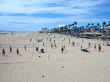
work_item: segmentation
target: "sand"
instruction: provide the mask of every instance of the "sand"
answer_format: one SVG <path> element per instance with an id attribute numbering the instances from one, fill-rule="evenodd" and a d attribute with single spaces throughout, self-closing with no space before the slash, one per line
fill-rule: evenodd
<path id="1" fill-rule="evenodd" d="M 40 34 L 36 32 L 26 32 L 22 33 L 15 33 L 12 35 L 11 33 L 4 35 L 0 35 L 0 82 L 110 82 L 110 63 L 109 65 L 110 59 L 110 46 L 106 46 L 106 41 L 97 40 L 89 39 L 85 39 L 68 36 L 64 35 L 56 34 L 52 34 L 46 33 Z M 99 45 L 97 44 L 101 44 L 102 48 L 102 49 L 99 53 L 98 48 L 94 49 L 94 44 Z M 38 48 L 40 49 L 44 48 L 45 53 L 41 53 L 37 51 L 36 52 L 36 47 L 40 47 Z M 82 44 L 83 48 L 87 48 L 90 52 L 82 52 L 81 50 L 81 46 Z M 4 56 L 3 57 L 2 51 L 3 47 L 6 51 L 6 55 Z M 51 44 L 54 44 L 54 41 L 55 39 L 56 47 L 51 48 Z M 65 49 L 63 53 L 61 51 L 61 47 L 64 46 L 65 44 Z M 21 54 L 17 55 L 16 50 L 18 48 L 20 53 Z M 12 52 L 10 52 L 9 47 L 10 46 L 12 46 Z M 76 42 L 74 46 L 72 46 L 72 41 Z M 37 42 L 38 38 L 39 40 L 43 39 L 42 42 Z M 88 43 L 91 43 L 90 47 L 88 49 Z M 70 45 L 69 42 L 69 37 L 70 39 Z M 26 52 L 25 49 L 25 44 L 26 46 Z M 51 42 L 49 41 L 50 39 L 51 37 Z M 44 41 L 44 45 L 43 47 L 43 43 Z M 29 40 L 32 39 L 32 41 Z"/>

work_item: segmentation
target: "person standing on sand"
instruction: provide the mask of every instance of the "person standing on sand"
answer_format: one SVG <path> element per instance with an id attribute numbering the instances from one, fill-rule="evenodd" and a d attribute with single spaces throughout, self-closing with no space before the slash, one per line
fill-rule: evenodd
<path id="1" fill-rule="evenodd" d="M 32 40 L 33 39 L 30 39 L 30 43 Z"/>
<path id="2" fill-rule="evenodd" d="M 110 46 L 109 42 L 107 42 L 107 46 Z"/>
<path id="3" fill-rule="evenodd" d="M 61 51 L 63 54 L 64 49 L 65 48 L 61 47 Z"/>
<path id="4" fill-rule="evenodd" d="M 63 47 L 64 51 L 65 49 L 65 44 Z"/>
<path id="5" fill-rule="evenodd" d="M 50 37 L 50 41 L 51 43 L 51 39 Z"/>
<path id="6" fill-rule="evenodd" d="M 81 49 L 82 51 L 82 47 L 81 45 Z"/>
<path id="7" fill-rule="evenodd" d="M 39 51 L 39 47 L 36 47 L 36 51 Z"/>
<path id="8" fill-rule="evenodd" d="M 54 47 L 56 47 L 56 43 L 54 43 Z"/>
<path id="9" fill-rule="evenodd" d="M 48 37 L 47 40 L 48 42 Z"/>
<path id="10" fill-rule="evenodd" d="M 43 43 L 43 48 L 45 45 L 43 41 Z"/>
<path id="11" fill-rule="evenodd" d="M 51 42 L 51 48 L 53 48 L 53 44 Z"/>
<path id="12" fill-rule="evenodd" d="M 26 52 L 26 45 L 24 47 Z"/>
<path id="13" fill-rule="evenodd" d="M 101 50 L 101 45 L 99 43 L 98 47 L 100 53 Z"/>
<path id="14" fill-rule="evenodd" d="M 12 52 L 12 47 L 10 45 L 10 52 Z"/>
<path id="15" fill-rule="evenodd" d="M 69 39 L 69 45 L 70 43 L 70 37 Z"/>
<path id="16" fill-rule="evenodd" d="M 55 39 L 54 42 L 55 44 Z"/>
<path id="17" fill-rule="evenodd" d="M 19 55 L 19 49 L 17 47 L 16 53 L 17 51 L 17 55 Z"/>
<path id="18" fill-rule="evenodd" d="M 64 40 L 65 42 L 65 37 Z"/>
<path id="19" fill-rule="evenodd" d="M 96 43 L 94 46 L 94 49 L 96 49 Z"/>
<path id="20" fill-rule="evenodd" d="M 73 41 L 72 43 L 73 47 L 75 44 Z"/>
<path id="21" fill-rule="evenodd" d="M 89 41 L 88 45 L 88 49 L 90 47 L 91 43 Z"/>
<path id="22" fill-rule="evenodd" d="M 5 55 L 5 49 L 2 49 L 2 53 L 4 57 Z"/>

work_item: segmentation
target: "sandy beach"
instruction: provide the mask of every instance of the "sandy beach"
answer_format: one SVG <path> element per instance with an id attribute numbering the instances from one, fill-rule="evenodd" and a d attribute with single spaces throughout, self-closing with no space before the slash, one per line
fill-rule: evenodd
<path id="1" fill-rule="evenodd" d="M 110 63 L 109 65 L 110 59 L 110 46 L 106 46 L 107 41 L 98 40 L 94 39 L 90 39 L 78 38 L 70 36 L 58 34 L 43 33 L 31 32 L 26 32 L 22 33 L 18 32 L 20 33 L 9 33 L 5 35 L 0 34 L 0 82 L 110 82 Z M 96 45 L 101 44 L 102 49 L 99 53 L 98 49 L 97 45 L 95 50 L 94 47 L 95 43 Z M 81 45 L 85 50 L 85 48 L 88 49 L 89 52 L 85 52 L 81 51 Z M 61 47 L 64 46 L 65 44 L 65 49 L 63 53 L 61 51 Z M 2 53 L 2 49 L 5 49 L 5 57 Z M 19 55 L 17 55 L 16 51 L 17 47 L 19 50 Z M 45 53 L 41 53 L 40 51 L 43 47 Z M 36 47 L 39 47 L 39 51 L 36 51 Z M 10 45 L 12 48 L 12 52 L 10 52 Z M 75 44 L 73 47 L 72 42 L 76 43 Z M 90 47 L 88 47 L 88 43 L 90 43 Z M 50 45 L 53 44 L 53 47 Z M 54 44 L 56 44 L 56 48 L 55 46 Z M 37 41 L 40 40 L 40 42 Z M 26 45 L 26 50 L 25 48 Z M 70 39 L 70 43 L 69 41 Z"/>

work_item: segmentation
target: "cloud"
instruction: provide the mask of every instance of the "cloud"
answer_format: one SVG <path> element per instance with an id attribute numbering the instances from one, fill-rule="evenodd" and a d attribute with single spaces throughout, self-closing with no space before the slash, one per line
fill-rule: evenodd
<path id="1" fill-rule="evenodd" d="M 17 27 L 24 27 L 28 25 L 32 26 L 34 28 L 33 26 L 37 25 L 40 26 L 40 25 L 55 26 L 55 25 L 57 26 L 63 24 L 71 23 L 75 21 L 77 21 L 81 23 L 88 22 L 104 21 L 108 21 L 110 18 L 110 14 L 109 16 L 110 10 L 110 1 L 108 0 L 0 0 L 0 18 L 2 21 L 0 23 L 0 30 L 1 28 L 1 27 L 5 27 L 5 25 L 12 27 L 16 27 L 16 25 L 18 25 Z M 40 28 L 42 27 L 38 27 Z"/>
<path id="2" fill-rule="evenodd" d="M 65 26 L 65 24 L 61 24 L 56 27 L 61 27 Z"/>
<path id="3" fill-rule="evenodd" d="M 104 1 L 100 0 L 95 1 L 87 0 L 83 0 L 84 5 L 83 3 L 82 5 L 82 0 L 73 0 L 75 1 L 71 0 L 67 1 L 69 0 L 35 0 L 37 1 L 33 0 L 4 0 L 5 2 L 5 3 L 0 5 L 1 10 L 0 8 L 0 10 L 3 12 L 18 13 L 40 13 L 51 12 L 56 13 L 60 13 L 62 14 L 67 12 L 65 11 L 69 12 L 67 11 L 72 11 L 71 14 L 73 11 L 77 13 L 77 12 L 80 13 L 88 12 L 88 7 L 91 7 L 102 3 Z M 79 12 L 80 11 L 82 12 Z"/>

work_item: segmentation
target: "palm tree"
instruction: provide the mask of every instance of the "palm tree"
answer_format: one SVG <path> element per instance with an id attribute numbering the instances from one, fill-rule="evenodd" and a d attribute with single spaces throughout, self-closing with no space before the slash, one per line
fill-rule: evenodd
<path id="1" fill-rule="evenodd" d="M 75 20 L 74 25 L 74 31 L 75 35 L 78 35 L 77 23 Z"/>
<path id="2" fill-rule="evenodd" d="M 94 23 L 91 23 L 92 27 L 94 26 Z"/>
<path id="3" fill-rule="evenodd" d="M 64 27 L 60 27 L 60 31 L 61 33 L 64 32 Z"/>
<path id="4" fill-rule="evenodd" d="M 103 22 L 102 27 L 103 25 L 103 33 L 106 34 L 105 32 L 106 22 Z"/>
<path id="5" fill-rule="evenodd" d="M 103 29 L 105 29 L 106 23 L 107 22 L 103 22 L 102 27 L 103 25 Z"/>
<path id="6" fill-rule="evenodd" d="M 71 34 L 71 25 L 66 25 L 65 27 L 69 28 L 68 29 L 68 33 Z"/>
<path id="7" fill-rule="evenodd" d="M 91 23 L 91 30 L 95 30 L 95 28 L 94 23 Z"/>
<path id="8" fill-rule="evenodd" d="M 90 23 L 88 23 L 88 27 L 90 27 Z"/>
<path id="9" fill-rule="evenodd" d="M 109 27 L 110 25 L 110 20 L 108 25 Z"/>
<path id="10" fill-rule="evenodd" d="M 96 25 L 97 29 L 97 31 L 99 31 L 100 33 L 101 28 L 100 23 L 97 23 L 97 27 Z"/>
<path id="11" fill-rule="evenodd" d="M 84 32 L 84 26 L 83 26 L 79 28 L 80 32 Z"/>
<path id="12" fill-rule="evenodd" d="M 77 24 L 76 20 L 74 23 L 75 27 Z"/>
<path id="13" fill-rule="evenodd" d="M 100 26 L 100 24 L 98 22 L 97 25 L 98 29 Z"/>
<path id="14" fill-rule="evenodd" d="M 74 33 L 74 28 L 75 30 L 74 26 L 75 26 L 73 22 L 70 26 L 69 24 L 70 28 L 71 32 L 70 31 L 71 34 Z"/>

